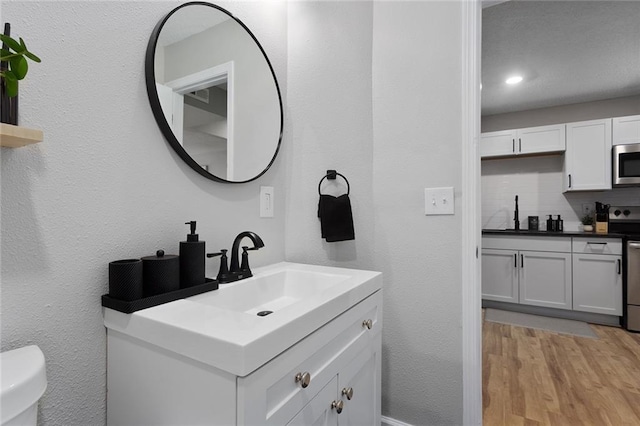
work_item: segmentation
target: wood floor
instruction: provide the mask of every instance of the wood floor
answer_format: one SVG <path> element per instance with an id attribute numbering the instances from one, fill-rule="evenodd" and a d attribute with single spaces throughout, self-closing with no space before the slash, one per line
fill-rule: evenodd
<path id="1" fill-rule="evenodd" d="M 591 325 L 600 339 L 584 338 L 494 323 L 484 321 L 483 326 L 483 418 L 485 426 L 516 425 L 633 425 L 640 426 L 640 334 L 630 333 L 618 328 Z"/>

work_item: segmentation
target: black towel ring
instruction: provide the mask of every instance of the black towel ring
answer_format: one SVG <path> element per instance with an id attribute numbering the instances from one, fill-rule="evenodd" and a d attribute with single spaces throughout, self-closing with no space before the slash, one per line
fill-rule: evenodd
<path id="1" fill-rule="evenodd" d="M 337 176 L 338 176 L 342 177 L 345 181 L 347 185 L 347 195 L 349 195 L 350 191 L 350 187 L 349 182 L 345 176 L 338 172 L 334 170 L 327 170 L 327 174 L 321 179 L 318 185 L 318 191 L 319 195 L 322 195 L 321 190 L 321 185 L 323 181 L 325 178 L 329 180 L 335 180 Z"/>

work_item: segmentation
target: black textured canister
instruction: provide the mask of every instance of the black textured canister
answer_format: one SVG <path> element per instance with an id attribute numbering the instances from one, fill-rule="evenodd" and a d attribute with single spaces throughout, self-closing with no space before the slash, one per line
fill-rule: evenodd
<path id="1" fill-rule="evenodd" d="M 184 241 L 180 243 L 180 288 L 186 288 L 205 283 L 205 241 Z"/>
<path id="2" fill-rule="evenodd" d="M 143 289 L 145 297 L 161 294 L 179 289 L 180 277 L 180 271 L 179 256 L 175 255 L 165 255 L 163 250 L 158 250 L 155 256 L 142 257 L 143 269 Z"/>
<path id="3" fill-rule="evenodd" d="M 114 261 L 109 263 L 109 296 L 113 298 L 128 301 L 137 300 L 143 298 L 143 265 L 141 259 L 125 259 Z"/>

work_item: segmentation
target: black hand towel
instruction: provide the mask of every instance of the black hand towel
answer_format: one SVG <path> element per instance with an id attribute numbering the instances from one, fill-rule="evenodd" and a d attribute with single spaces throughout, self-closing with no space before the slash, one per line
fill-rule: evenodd
<path id="1" fill-rule="evenodd" d="M 327 195 L 320 195 L 318 210 L 318 216 L 320 219 L 322 236 L 328 242 L 335 242 L 355 239 L 352 211 L 350 201 L 348 194 L 345 194 L 338 197 Z"/>

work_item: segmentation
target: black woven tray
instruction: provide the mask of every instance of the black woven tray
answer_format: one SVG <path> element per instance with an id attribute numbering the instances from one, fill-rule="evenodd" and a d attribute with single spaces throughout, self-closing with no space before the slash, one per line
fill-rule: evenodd
<path id="1" fill-rule="evenodd" d="M 113 298 L 106 294 L 102 296 L 102 306 L 122 312 L 127 314 L 144 309 L 173 301 L 193 296 L 199 294 L 218 289 L 218 281 L 210 278 L 205 278 L 205 283 L 203 284 L 181 289 L 174 291 L 131 301 L 125 301 Z"/>

